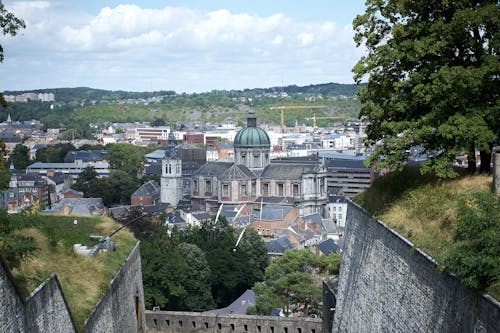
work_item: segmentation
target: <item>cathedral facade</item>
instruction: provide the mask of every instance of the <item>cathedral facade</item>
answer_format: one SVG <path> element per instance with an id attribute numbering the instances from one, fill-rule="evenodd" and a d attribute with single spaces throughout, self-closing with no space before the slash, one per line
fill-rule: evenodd
<path id="1" fill-rule="evenodd" d="M 298 207 L 302 214 L 322 213 L 323 208 L 327 201 L 327 169 L 316 160 L 281 160 L 269 161 L 270 143 L 269 137 L 265 131 L 257 126 L 255 113 L 249 112 L 246 127 L 240 130 L 235 137 L 234 144 L 234 150 L 235 162 L 206 162 L 193 176 L 191 197 L 194 208 L 215 212 L 221 204 L 239 207 L 245 204 L 256 205 L 269 202 L 275 202 L 286 203 Z"/>

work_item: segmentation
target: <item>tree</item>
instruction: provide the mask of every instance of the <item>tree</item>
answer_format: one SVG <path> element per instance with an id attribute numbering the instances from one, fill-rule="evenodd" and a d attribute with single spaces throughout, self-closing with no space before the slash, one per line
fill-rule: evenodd
<path id="1" fill-rule="evenodd" d="M 26 27 L 25 22 L 21 19 L 17 18 L 13 13 L 7 11 L 0 0 L 0 24 L 1 30 L 3 35 L 8 35 L 15 36 L 19 29 Z M 7 104 L 4 98 L 2 93 L 0 93 L 0 103 L 3 107 L 7 107 Z M 4 61 L 3 49 L 2 45 L 0 43 L 0 63 Z"/>
<path id="2" fill-rule="evenodd" d="M 99 178 L 93 179 L 82 185 L 82 187 L 75 187 L 75 189 L 81 188 L 81 190 L 86 191 L 84 196 L 98 198 L 102 198 L 105 205 L 108 206 L 112 204 L 126 204 L 130 203 L 130 196 L 138 188 L 138 182 L 127 173 L 121 170 L 112 170 L 107 178 Z"/>
<path id="3" fill-rule="evenodd" d="M 211 271 L 210 278 L 211 291 L 212 296 L 218 307 L 227 306 L 244 292 L 248 289 L 252 287 L 255 282 L 262 280 L 267 263 L 267 251 L 264 244 L 254 230 L 247 229 L 240 243 L 236 249 L 234 247 L 241 230 L 236 230 L 229 226 L 226 219 L 221 217 L 216 225 L 213 221 L 205 223 L 201 227 L 196 227 L 185 230 L 179 233 L 179 238 L 184 242 L 197 245 L 205 254 Z"/>
<path id="4" fill-rule="evenodd" d="M 479 192 L 462 196 L 459 200 L 457 216 L 458 220 L 457 226 L 454 232 L 454 242 L 445 252 L 440 259 L 442 266 L 456 273 L 464 284 L 473 288 L 486 289 L 497 297 L 500 293 L 500 243 L 498 239 L 500 232 L 500 197 L 493 193 L 483 193 Z"/>
<path id="5" fill-rule="evenodd" d="M 291 250 L 286 252 L 282 257 L 275 259 L 265 272 L 265 278 L 264 282 L 259 282 L 254 285 L 253 289 L 256 294 L 256 306 L 248 309 L 249 314 L 255 314 L 270 315 L 272 310 L 276 308 L 282 309 L 287 317 L 292 314 L 297 315 L 308 316 L 313 314 L 321 316 L 321 284 L 313 282 L 319 280 L 318 276 L 337 274 L 340 263 L 340 256 L 336 254 L 331 254 L 327 256 L 316 256 L 309 251 L 305 250 Z"/>
<path id="6" fill-rule="evenodd" d="M 493 143 L 498 140 L 500 129 L 500 82 L 499 78 L 500 66 L 499 60 L 500 8 L 497 1 L 450 1 L 366 0 L 367 8 L 365 13 L 356 17 L 353 23 L 357 46 L 364 45 L 369 53 L 360 59 L 353 70 L 356 83 L 367 82 L 359 87 L 359 96 L 363 105 L 359 116 L 368 119 L 367 144 L 378 143 L 369 159 L 370 163 L 379 162 L 377 167 L 401 168 L 408 160 L 410 147 L 422 147 L 431 157 L 424 163 L 423 172 L 434 171 L 439 177 L 453 177 L 458 174 L 452 169 L 451 163 L 458 153 L 466 152 L 472 157 L 476 148 L 480 150 L 482 158 L 481 171 L 488 171 L 490 166 L 489 159 Z M 475 161 L 470 158 L 470 164 L 474 170 Z"/>
<path id="7" fill-rule="evenodd" d="M 64 143 L 62 144 L 58 144 L 44 148 L 37 152 L 36 160 L 41 162 L 48 163 L 60 163 L 64 162 L 65 157 L 68 152 L 77 149 L 70 143 Z"/>
<path id="8" fill-rule="evenodd" d="M 19 145 L 16 145 L 9 159 L 9 163 L 13 163 L 15 168 L 20 169 L 26 169 L 27 166 L 30 165 L 31 161 L 29 159 L 29 148 L 21 144 L 17 144 Z"/>
<path id="9" fill-rule="evenodd" d="M 32 255 L 37 249 L 36 244 L 33 238 L 20 235 L 17 231 L 29 226 L 33 226 L 33 219 L 21 214 L 15 217 L 9 216 L 5 210 L 0 210 L 0 256 L 6 261 L 10 268 L 14 268 L 19 267 L 20 261 Z"/>
<path id="10" fill-rule="evenodd" d="M 138 148 L 133 145 L 129 144 L 111 144 L 107 146 L 109 153 L 108 159 L 111 169 L 124 171 L 131 176 L 136 179 L 143 169 L 145 160 L 144 156 Z"/>

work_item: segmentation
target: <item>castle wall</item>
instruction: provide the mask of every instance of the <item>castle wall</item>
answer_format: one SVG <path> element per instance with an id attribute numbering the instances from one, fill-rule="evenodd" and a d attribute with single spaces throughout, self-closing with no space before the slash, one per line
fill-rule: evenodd
<path id="1" fill-rule="evenodd" d="M 144 296 L 142 278 L 140 251 L 139 241 L 135 246 L 124 264 L 111 282 L 106 293 L 96 306 L 91 314 L 85 323 L 85 332 L 114 332 L 118 333 L 127 332 L 136 332 L 144 328 L 145 323 L 144 316 Z"/>
<path id="2" fill-rule="evenodd" d="M 75 332 L 74 324 L 57 277 L 54 273 L 38 287 L 33 292 L 24 302 L 12 281 L 12 277 L 7 267 L 2 261 L 0 268 L 0 332 L 28 332 L 32 333 L 41 332 Z"/>
<path id="3" fill-rule="evenodd" d="M 315 318 L 291 318 L 267 316 L 231 315 L 222 315 L 191 312 L 157 311 L 146 311 L 145 316 L 146 317 L 147 333 L 194 333 L 198 332 L 211 333 L 232 333 L 236 332 L 263 333 L 322 333 L 322 320 Z"/>
<path id="4" fill-rule="evenodd" d="M 456 278 L 439 272 L 434 261 L 424 253 L 414 248 L 412 243 L 381 222 L 372 220 L 362 208 L 350 202 L 347 213 L 347 227 L 345 237 L 345 250 L 342 256 L 337 297 L 337 304 L 332 332 L 500 332 L 500 303 L 489 296 L 463 286 Z"/>

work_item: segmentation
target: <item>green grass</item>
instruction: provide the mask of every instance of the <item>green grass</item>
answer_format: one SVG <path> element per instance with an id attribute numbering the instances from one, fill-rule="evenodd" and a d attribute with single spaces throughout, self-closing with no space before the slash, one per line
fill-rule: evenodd
<path id="1" fill-rule="evenodd" d="M 107 235 L 121 225 L 108 218 L 67 217 L 57 216 L 35 216 L 36 221 L 35 228 L 29 228 L 18 231 L 24 235 L 33 237 L 39 249 L 32 257 L 22 263 L 18 269 L 13 270 L 13 274 L 20 289 L 24 291 L 25 296 L 31 292 L 53 272 L 57 273 L 60 283 L 76 324 L 78 331 L 83 331 L 83 324 L 99 300 L 104 294 L 112 278 L 127 258 L 136 241 L 132 234 L 125 229 L 116 234 L 113 238 L 116 242 L 116 251 L 109 253 L 100 253 L 96 258 L 90 258 L 73 253 L 73 244 L 78 243 L 86 245 L 92 245 L 89 241 L 89 234 Z M 77 225 L 73 224 L 74 219 L 78 220 Z"/>
<path id="2" fill-rule="evenodd" d="M 475 176 L 462 176 L 453 180 L 443 180 L 430 175 L 421 175 L 417 168 L 407 168 L 400 172 L 396 172 L 382 177 L 376 180 L 370 189 L 356 196 L 354 200 L 362 206 L 377 219 L 382 221 L 405 237 L 411 240 L 416 246 L 436 259 L 439 265 L 456 241 L 456 234 L 459 218 L 458 214 L 460 202 L 466 197 L 479 193 L 491 193 L 492 177 L 487 175 Z M 493 282 L 484 289 L 496 298 L 500 299 L 500 289 L 498 280 Z"/>

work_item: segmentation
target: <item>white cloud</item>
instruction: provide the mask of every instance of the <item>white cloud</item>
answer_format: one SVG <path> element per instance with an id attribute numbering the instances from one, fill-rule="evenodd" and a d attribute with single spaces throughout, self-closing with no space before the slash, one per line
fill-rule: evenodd
<path id="1" fill-rule="evenodd" d="M 333 22 L 296 21 L 280 13 L 271 16 L 261 17 L 243 13 L 232 13 L 225 9 L 209 12 L 202 12 L 194 9 L 178 7 L 166 7 L 162 9 L 145 9 L 135 5 L 120 5 L 114 8 L 104 7 L 94 16 L 83 13 L 61 1 L 9 2 L 7 7 L 26 21 L 27 29 L 20 35 L 1 43 L 5 46 L 6 60 L 1 69 L 6 72 L 8 80 L 0 83 L 0 89 L 36 88 L 31 85 L 36 81 L 46 87 L 67 84 L 75 86 L 84 85 L 114 89 L 145 90 L 148 86 L 145 82 L 155 81 L 161 84 L 157 89 L 174 89 L 180 91 L 194 91 L 227 88 L 261 87 L 282 84 L 305 84 L 334 81 L 341 82 L 351 82 L 350 70 L 362 52 L 355 49 L 352 40 L 353 33 L 351 26 L 339 27 Z M 20 62 L 26 65 L 21 69 L 15 68 Z M 38 75 L 37 81 L 29 78 Z"/>

